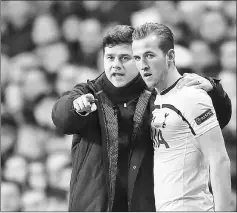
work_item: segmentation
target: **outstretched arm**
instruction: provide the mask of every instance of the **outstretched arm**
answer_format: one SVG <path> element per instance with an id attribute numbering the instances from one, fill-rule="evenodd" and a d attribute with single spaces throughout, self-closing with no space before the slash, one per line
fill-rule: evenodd
<path id="1" fill-rule="evenodd" d="M 177 86 L 178 88 L 182 88 L 184 86 L 192 86 L 205 90 L 211 98 L 217 115 L 217 118 L 221 128 L 222 129 L 227 125 L 230 120 L 232 112 L 231 101 L 227 94 L 223 89 L 222 84 L 221 86 L 220 80 L 214 78 L 208 77 L 203 77 L 199 75 L 192 73 L 193 74 L 185 73 L 182 79 L 178 82 Z"/>
<path id="2" fill-rule="evenodd" d="M 89 115 L 85 116 L 81 113 L 77 113 L 75 108 L 73 104 L 74 101 L 83 95 L 88 93 L 89 91 L 86 84 L 80 84 L 76 86 L 75 86 L 72 91 L 65 93 L 55 104 L 52 110 L 52 119 L 55 125 L 59 130 L 60 131 L 65 134 L 74 134 L 79 133 L 81 129 L 85 127 L 85 125 L 86 125 L 92 121 L 94 115 L 91 112 Z"/>

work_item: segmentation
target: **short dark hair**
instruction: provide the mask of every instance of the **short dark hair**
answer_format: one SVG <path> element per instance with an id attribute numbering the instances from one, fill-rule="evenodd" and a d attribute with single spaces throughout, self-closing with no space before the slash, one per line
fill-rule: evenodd
<path id="1" fill-rule="evenodd" d="M 158 36 L 161 40 L 159 43 L 159 48 L 166 54 L 170 49 L 174 49 L 174 36 L 171 30 L 165 25 L 164 24 L 147 22 L 148 23 L 143 24 L 140 26 L 136 27 L 132 35 L 132 39 L 135 40 L 143 38 L 151 34 L 154 34 Z"/>
<path id="2" fill-rule="evenodd" d="M 132 44 L 132 34 L 134 30 L 134 28 L 130 26 L 126 25 L 116 25 L 116 26 L 109 30 L 107 34 L 104 36 L 103 41 L 103 51 L 104 53 L 105 47 L 112 47 L 121 44 Z"/>

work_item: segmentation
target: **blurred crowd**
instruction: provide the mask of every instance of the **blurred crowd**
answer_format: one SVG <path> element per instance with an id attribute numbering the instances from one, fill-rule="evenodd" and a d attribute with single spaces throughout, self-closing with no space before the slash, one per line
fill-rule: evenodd
<path id="1" fill-rule="evenodd" d="M 51 119 L 51 112 L 54 102 L 66 91 L 72 89 L 75 84 L 97 77 L 103 71 L 102 38 L 105 32 L 111 27 L 117 24 L 124 24 L 136 26 L 147 21 L 161 22 L 169 26 L 175 35 L 175 42 L 176 64 L 180 72 L 194 72 L 202 75 L 220 78 L 222 84 L 232 101 L 232 118 L 228 125 L 224 128 L 223 132 L 231 164 L 233 196 L 233 210 L 236 210 L 236 1 L 230 1 L 30 1 L 1 1 L 1 172 L 1 211 L 67 211 L 69 186 L 71 171 L 71 159 L 70 152 L 72 136 L 64 135 L 56 130 Z"/>

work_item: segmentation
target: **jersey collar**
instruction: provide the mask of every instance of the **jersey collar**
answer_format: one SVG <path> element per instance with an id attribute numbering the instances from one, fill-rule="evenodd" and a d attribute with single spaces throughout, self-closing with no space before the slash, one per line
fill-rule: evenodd
<path id="1" fill-rule="evenodd" d="M 168 93 L 169 91 L 175 87 L 178 82 L 182 77 L 181 76 L 178 80 L 169 87 L 165 89 L 160 92 L 160 95 L 164 95 Z"/>

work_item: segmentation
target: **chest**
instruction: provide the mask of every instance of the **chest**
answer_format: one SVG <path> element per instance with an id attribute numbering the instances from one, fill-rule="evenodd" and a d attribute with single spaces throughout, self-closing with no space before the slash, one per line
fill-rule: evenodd
<path id="1" fill-rule="evenodd" d="M 151 134 L 153 141 L 154 148 L 162 147 L 167 148 L 179 148 L 185 143 L 186 139 L 192 136 L 190 129 L 190 123 L 186 120 L 185 115 L 185 103 L 179 101 L 178 96 L 176 99 L 174 96 L 162 97 L 157 96 L 155 103 L 152 113 L 151 126 Z"/>

